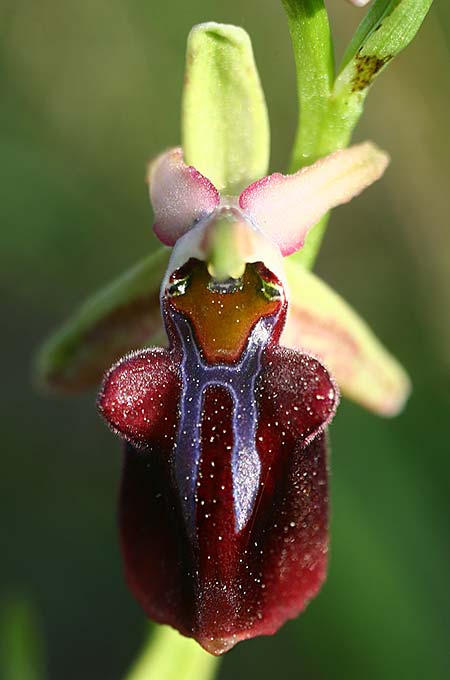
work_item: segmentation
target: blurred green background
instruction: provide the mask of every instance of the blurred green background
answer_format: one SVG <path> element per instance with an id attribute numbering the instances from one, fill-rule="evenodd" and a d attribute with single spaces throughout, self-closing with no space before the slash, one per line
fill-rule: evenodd
<path id="1" fill-rule="evenodd" d="M 278 0 L 203 0 L 156 2 L 145 0 L 81 0 L 77 2 L 0 0 L 0 144 L 2 336 L 4 348 L 2 372 L 2 435 L 0 565 L 0 597 L 18 593 L 32 602 L 45 640 L 48 676 L 52 680 L 120 680 L 134 657 L 144 635 L 144 617 L 123 584 L 116 532 L 116 497 L 120 471 L 120 446 L 95 413 L 94 394 L 64 399 L 39 395 L 29 383 L 35 347 L 87 296 L 155 246 L 144 178 L 146 160 L 163 148 L 179 143 L 179 111 L 186 35 L 193 24 L 207 19 L 240 24 L 250 32 L 269 106 L 272 129 L 272 169 L 285 169 L 296 120 L 294 69 L 286 23 Z M 414 44 L 381 76 L 371 92 L 356 139 L 371 138 L 392 154 L 392 163 L 383 180 L 357 200 L 334 213 L 317 270 L 362 313 L 409 370 L 415 389 L 404 415 L 385 421 L 344 402 L 332 427 L 332 550 L 328 583 L 306 613 L 275 636 L 241 644 L 224 658 L 219 679 L 313 678 L 317 680 L 443 679 L 449 677 L 449 596 L 450 274 L 449 7 L 438 0 Z M 329 5 L 339 55 L 362 13 L 340 0 L 330 0 Z"/>

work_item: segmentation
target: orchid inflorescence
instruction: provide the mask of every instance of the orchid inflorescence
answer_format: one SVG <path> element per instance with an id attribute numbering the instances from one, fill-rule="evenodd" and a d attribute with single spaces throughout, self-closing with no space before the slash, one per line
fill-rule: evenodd
<path id="1" fill-rule="evenodd" d="M 339 391 L 381 415 L 396 415 L 409 393 L 409 378 L 349 306 L 312 273 L 295 262 L 295 254 L 308 243 L 308 233 L 332 208 L 347 202 L 381 177 L 388 164 L 388 155 L 369 142 L 338 149 L 288 175 L 267 173 L 269 141 L 267 112 L 248 37 L 242 29 L 210 23 L 194 27 L 189 39 L 183 109 L 183 145 L 160 154 L 149 166 L 147 179 L 154 213 L 154 233 L 165 246 L 87 304 L 43 352 L 42 372 L 47 383 L 67 391 L 98 384 L 104 371 L 97 406 L 112 430 L 124 440 L 125 454 L 120 504 L 121 545 L 128 585 L 149 617 L 197 640 L 209 653 L 222 654 L 243 639 L 274 632 L 288 619 L 296 616 L 319 590 L 326 574 L 328 543 L 328 486 L 327 429 L 339 403 Z M 154 347 L 151 338 L 159 337 L 161 346 Z M 220 68 L 227 76 L 220 82 Z"/>

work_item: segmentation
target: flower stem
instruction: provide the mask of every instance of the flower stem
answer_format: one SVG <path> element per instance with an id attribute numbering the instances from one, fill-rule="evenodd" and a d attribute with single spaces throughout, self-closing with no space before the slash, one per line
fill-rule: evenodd
<path id="1" fill-rule="evenodd" d="M 392 59 L 410 43 L 415 36 L 431 6 L 433 0 L 376 0 L 357 29 L 345 53 L 340 69 L 335 76 L 332 38 L 326 9 L 322 0 L 282 0 L 287 16 L 296 65 L 299 112 L 299 119 L 289 171 L 296 172 L 299 168 L 348 145 L 355 127 L 362 113 L 365 99 L 372 83 Z M 310 231 L 303 248 L 290 257 L 309 270 L 314 266 L 329 219 L 328 214 Z"/>
<path id="2" fill-rule="evenodd" d="M 334 61 L 332 41 L 327 11 L 322 0 L 282 0 L 287 14 L 296 65 L 299 119 L 289 171 L 293 172 L 317 160 L 323 124 L 334 79 Z"/>

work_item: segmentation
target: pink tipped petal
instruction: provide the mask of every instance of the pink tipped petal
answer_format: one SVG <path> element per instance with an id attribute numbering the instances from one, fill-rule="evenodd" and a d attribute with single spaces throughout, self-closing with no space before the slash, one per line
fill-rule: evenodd
<path id="1" fill-rule="evenodd" d="M 211 213 L 217 206 L 220 200 L 219 193 L 213 184 L 194 168 L 184 163 L 181 148 L 175 148 L 158 157 L 149 167 L 148 179 L 151 201 L 155 216 L 155 222 L 153 228 L 160 241 L 166 245 L 173 246 L 178 239 L 192 227 L 195 222 Z"/>
<path id="2" fill-rule="evenodd" d="M 273 174 L 249 186 L 240 196 L 240 207 L 247 212 L 255 220 L 259 227 L 277 243 L 283 255 L 289 255 L 302 247 L 307 233 L 328 210 L 350 200 L 375 181 L 381 177 L 389 161 L 388 155 L 376 148 L 373 144 L 367 142 L 334 153 L 299 171 L 292 175 Z"/>

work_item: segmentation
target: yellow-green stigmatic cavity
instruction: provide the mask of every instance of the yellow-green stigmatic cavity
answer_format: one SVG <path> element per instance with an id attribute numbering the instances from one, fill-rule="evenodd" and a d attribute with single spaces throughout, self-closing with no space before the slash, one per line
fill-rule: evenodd
<path id="1" fill-rule="evenodd" d="M 258 320 L 273 314 L 285 304 L 283 288 L 261 263 L 247 264 L 242 278 L 218 283 L 212 279 L 204 262 L 191 260 L 187 265 L 173 274 L 166 294 L 170 305 L 189 319 L 200 347 L 208 363 L 232 363 L 241 355 L 251 332 Z"/>

